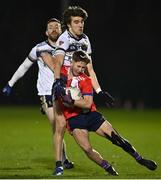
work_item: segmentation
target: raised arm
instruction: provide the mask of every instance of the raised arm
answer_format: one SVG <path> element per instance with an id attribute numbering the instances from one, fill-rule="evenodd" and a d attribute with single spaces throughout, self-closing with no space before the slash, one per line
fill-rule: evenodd
<path id="1" fill-rule="evenodd" d="M 16 82 L 22 77 L 24 76 L 24 75 L 33 64 L 35 62 L 33 62 L 27 58 L 26 58 L 22 64 L 21 64 L 13 75 L 12 77 L 8 82 L 8 83 L 12 88 Z"/>
<path id="2" fill-rule="evenodd" d="M 24 61 L 18 68 L 11 78 L 8 82 L 6 86 L 4 87 L 2 91 L 4 95 L 9 96 L 11 94 L 12 88 L 17 81 L 22 77 L 24 76 L 24 75 L 33 64 L 35 62 L 33 62 L 28 58 L 27 57 Z"/>

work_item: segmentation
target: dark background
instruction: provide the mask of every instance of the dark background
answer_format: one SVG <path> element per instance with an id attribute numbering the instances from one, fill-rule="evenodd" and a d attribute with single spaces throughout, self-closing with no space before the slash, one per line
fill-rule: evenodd
<path id="1" fill-rule="evenodd" d="M 117 106 L 133 107 L 135 108 L 140 107 L 161 108 L 161 56 L 160 49 L 161 45 L 160 40 L 161 24 L 161 1 L 141 0 L 135 0 L 131 1 L 127 0 L 105 0 L 63 1 L 56 0 L 43 2 L 35 1 L 18 1 L 7 1 L 0 5 L 0 38 L 1 42 L 0 49 L 0 65 L 1 69 L 0 74 L 0 90 L 4 87 L 18 67 L 24 60 L 34 45 L 46 39 L 45 34 L 46 22 L 49 18 L 54 17 L 60 19 L 62 12 L 67 5 L 79 5 L 87 10 L 89 16 L 85 24 L 85 32 L 89 37 L 92 45 L 93 53 L 93 64 L 99 81 L 103 89 L 107 90 L 117 99 Z M 0 105 L 11 104 L 38 104 L 39 100 L 37 94 L 36 85 L 38 65 L 35 64 L 26 74 L 25 76 L 16 83 L 13 89 L 13 93 L 11 97 L 5 97 L 0 94 Z M 101 104 L 100 100 L 96 97 L 97 104 Z"/>

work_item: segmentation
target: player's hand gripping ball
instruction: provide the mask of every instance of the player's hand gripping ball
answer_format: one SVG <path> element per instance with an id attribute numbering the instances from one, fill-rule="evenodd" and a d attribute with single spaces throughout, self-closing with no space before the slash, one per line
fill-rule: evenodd
<path id="1" fill-rule="evenodd" d="M 62 97 L 63 104 L 68 107 L 72 107 L 74 105 L 74 101 L 76 100 L 80 100 L 82 97 L 82 95 L 79 89 L 74 87 L 68 87 L 66 88 L 65 89 L 65 93 L 67 93 L 63 96 Z"/>
<path id="2" fill-rule="evenodd" d="M 66 89 L 66 93 L 67 95 L 69 91 L 70 91 L 72 99 L 75 100 L 80 100 L 82 97 L 82 93 L 81 95 L 80 89 L 79 89 L 75 87 L 67 87 Z"/>

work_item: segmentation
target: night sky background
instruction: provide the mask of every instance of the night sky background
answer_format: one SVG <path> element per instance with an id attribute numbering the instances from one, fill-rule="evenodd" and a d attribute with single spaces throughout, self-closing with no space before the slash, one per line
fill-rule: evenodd
<path id="1" fill-rule="evenodd" d="M 67 5 L 79 5 L 87 11 L 89 16 L 86 22 L 84 31 L 88 36 L 92 45 L 93 54 L 92 56 L 94 68 L 102 88 L 110 92 L 116 98 L 118 106 L 124 106 L 129 103 L 135 108 L 141 106 L 152 108 L 161 108 L 161 54 L 160 50 L 161 46 L 161 1 L 141 0 L 121 0 L 102 0 L 62 1 L 56 0 L 43 2 L 35 1 L 5 1 L 0 7 L 0 38 L 1 42 L 0 49 L 0 87 L 1 91 L 18 67 L 24 60 L 32 48 L 38 43 L 46 39 L 45 32 L 46 22 L 49 18 L 54 17 L 61 19 L 62 12 Z M 13 93 L 11 97 L 4 97 L 0 92 L 0 105 L 12 104 L 10 105 L 38 104 L 39 100 L 36 87 L 37 73 L 38 69 L 35 63 L 25 75 L 25 76 L 16 83 L 13 89 Z M 96 102 L 101 105 L 99 98 L 95 97 Z"/>

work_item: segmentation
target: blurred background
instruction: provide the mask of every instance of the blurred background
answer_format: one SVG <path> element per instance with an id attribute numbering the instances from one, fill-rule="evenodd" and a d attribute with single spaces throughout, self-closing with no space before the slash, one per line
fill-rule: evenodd
<path id="1" fill-rule="evenodd" d="M 0 7 L 0 38 L 1 42 L 0 55 L 0 65 L 1 69 L 0 74 L 0 89 L 1 91 L 18 67 L 24 60 L 32 48 L 38 43 L 46 39 L 45 32 L 46 22 L 49 18 L 54 17 L 61 19 L 62 11 L 70 5 L 79 5 L 87 11 L 89 16 L 85 24 L 85 32 L 89 37 L 92 45 L 93 55 L 92 55 L 94 67 L 99 81 L 102 87 L 115 97 L 117 102 L 117 107 L 132 108 L 161 108 L 161 52 L 160 54 L 161 42 L 160 36 L 161 30 L 161 15 L 160 11 L 161 7 L 161 1 L 157 0 L 152 1 L 148 0 L 121 0 L 104 0 L 98 1 L 88 0 L 56 0 L 43 2 L 25 1 L 20 1 L 16 0 L 11 2 L 5 1 Z M 32 105 L 39 104 L 39 100 L 36 87 L 37 73 L 38 70 L 36 62 L 25 75 L 15 85 L 13 89 L 13 93 L 11 97 L 4 97 L 0 92 L 0 105 L 12 104 L 19 105 L 27 104 Z M 95 97 L 96 104 L 102 105 L 99 99 Z"/>

